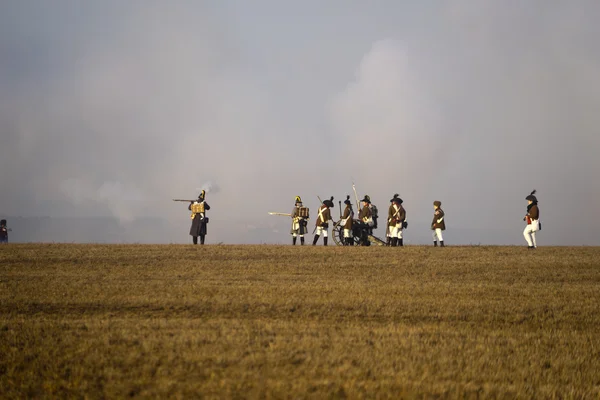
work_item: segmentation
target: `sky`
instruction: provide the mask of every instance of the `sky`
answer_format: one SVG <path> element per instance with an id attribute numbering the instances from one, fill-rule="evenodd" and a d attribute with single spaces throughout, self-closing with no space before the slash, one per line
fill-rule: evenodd
<path id="1" fill-rule="evenodd" d="M 0 216 L 69 218 L 115 217 L 124 229 L 146 218 L 161 219 L 161 228 L 152 233 L 131 229 L 125 241 L 190 242 L 188 205 L 171 201 L 175 198 L 195 198 L 202 188 L 208 189 L 207 202 L 211 205 L 208 243 L 290 243 L 288 218 L 267 215 L 269 211 L 289 212 L 298 194 L 316 215 L 320 198 L 335 197 L 334 204 L 352 194 L 353 181 L 361 198 L 367 193 L 384 215 L 394 192 L 403 198 L 409 223 L 405 243 L 429 243 L 433 200 L 440 200 L 446 215 L 448 244 L 525 244 L 522 234 L 527 195 L 536 188 L 543 228 L 537 241 L 543 245 L 600 245 L 596 229 L 600 221 L 600 157 L 600 41 L 600 5 L 597 1 L 511 0 L 383 1 L 278 1 L 274 0 L 156 1 L 1 0 L 0 5 Z"/>

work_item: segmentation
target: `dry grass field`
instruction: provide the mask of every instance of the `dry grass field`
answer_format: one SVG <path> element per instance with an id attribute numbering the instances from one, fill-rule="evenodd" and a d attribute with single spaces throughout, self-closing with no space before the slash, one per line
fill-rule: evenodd
<path id="1" fill-rule="evenodd" d="M 541 248 L 532 252 L 523 247 L 413 247 L 395 248 L 252 246 L 12 244 L 0 247 L 0 398 L 78 397 L 97 398 L 148 397 L 263 398 L 600 398 L 600 248 Z"/>

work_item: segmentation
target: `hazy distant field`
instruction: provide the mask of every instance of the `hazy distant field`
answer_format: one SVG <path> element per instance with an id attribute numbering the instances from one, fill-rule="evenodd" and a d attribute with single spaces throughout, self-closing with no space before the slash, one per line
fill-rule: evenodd
<path id="1" fill-rule="evenodd" d="M 600 248 L 541 248 L 533 252 L 523 247 L 447 247 L 362 248 L 278 246 L 106 245 L 0 245 L 0 397 L 77 397 L 170 396 L 312 398 L 405 397 L 593 398 L 600 396 Z"/>

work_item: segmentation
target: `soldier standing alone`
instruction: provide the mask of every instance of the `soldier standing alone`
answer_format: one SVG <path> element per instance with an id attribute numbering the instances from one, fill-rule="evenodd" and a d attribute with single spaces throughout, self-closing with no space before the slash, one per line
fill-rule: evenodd
<path id="1" fill-rule="evenodd" d="M 329 222 L 332 221 L 330 209 L 334 207 L 333 201 L 335 197 L 331 196 L 330 200 L 324 200 L 321 206 L 318 211 L 318 216 L 316 220 L 316 232 L 313 241 L 313 245 L 317 245 L 316 244 L 321 234 L 323 234 L 323 242 L 326 247 L 328 243 L 328 232 Z"/>
<path id="2" fill-rule="evenodd" d="M 527 214 L 524 218 L 527 224 L 525 228 L 523 233 L 526 240 L 528 244 L 528 249 L 537 249 L 536 236 L 536 232 L 540 229 L 539 218 L 539 213 L 538 202 L 536 196 L 535 197 L 536 190 L 534 190 L 525 198 L 528 202 L 527 210 Z"/>
<path id="3" fill-rule="evenodd" d="M 434 246 L 437 247 L 437 240 L 439 240 L 441 247 L 445 247 L 443 238 L 442 231 L 446 229 L 445 225 L 444 216 L 445 216 L 444 212 L 441 208 L 441 202 L 437 200 L 433 202 L 434 210 L 434 216 L 432 221 L 431 228 L 433 231 L 433 236 Z"/>
<path id="4" fill-rule="evenodd" d="M 210 210 L 210 206 L 205 201 L 205 197 L 206 193 L 203 189 L 200 195 L 199 195 L 197 200 L 191 203 L 188 207 L 188 209 L 193 212 L 191 213 L 192 222 L 190 230 L 190 234 L 193 239 L 193 244 L 198 244 L 198 235 L 200 238 L 200 243 L 203 245 L 205 241 L 205 236 L 207 233 L 207 225 L 209 220 L 206 216 L 206 211 Z"/>
<path id="5" fill-rule="evenodd" d="M 11 229 L 7 227 L 7 223 L 6 219 L 2 219 L 0 222 L 0 243 L 8 243 L 8 233 Z"/>

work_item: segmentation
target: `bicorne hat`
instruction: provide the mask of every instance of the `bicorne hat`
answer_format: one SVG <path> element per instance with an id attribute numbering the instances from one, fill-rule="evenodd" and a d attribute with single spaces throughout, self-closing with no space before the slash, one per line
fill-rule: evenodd
<path id="1" fill-rule="evenodd" d="M 334 202 L 333 204 L 334 197 L 332 196 L 331 195 L 330 199 L 327 199 L 323 201 L 323 204 L 330 208 L 333 208 L 334 206 Z"/>
<path id="2" fill-rule="evenodd" d="M 344 204 L 349 205 L 351 206 L 352 204 L 350 200 L 350 196 L 348 195 L 347 194 L 346 201 L 345 199 Z"/>
<path id="3" fill-rule="evenodd" d="M 526 200 L 534 202 L 537 202 L 537 199 L 535 195 L 534 195 L 536 192 L 535 188 L 526 198 Z"/>
<path id="4" fill-rule="evenodd" d="M 389 202 L 401 204 L 403 203 L 403 201 L 400 197 L 399 199 L 399 194 L 394 194 L 393 198 Z"/>

